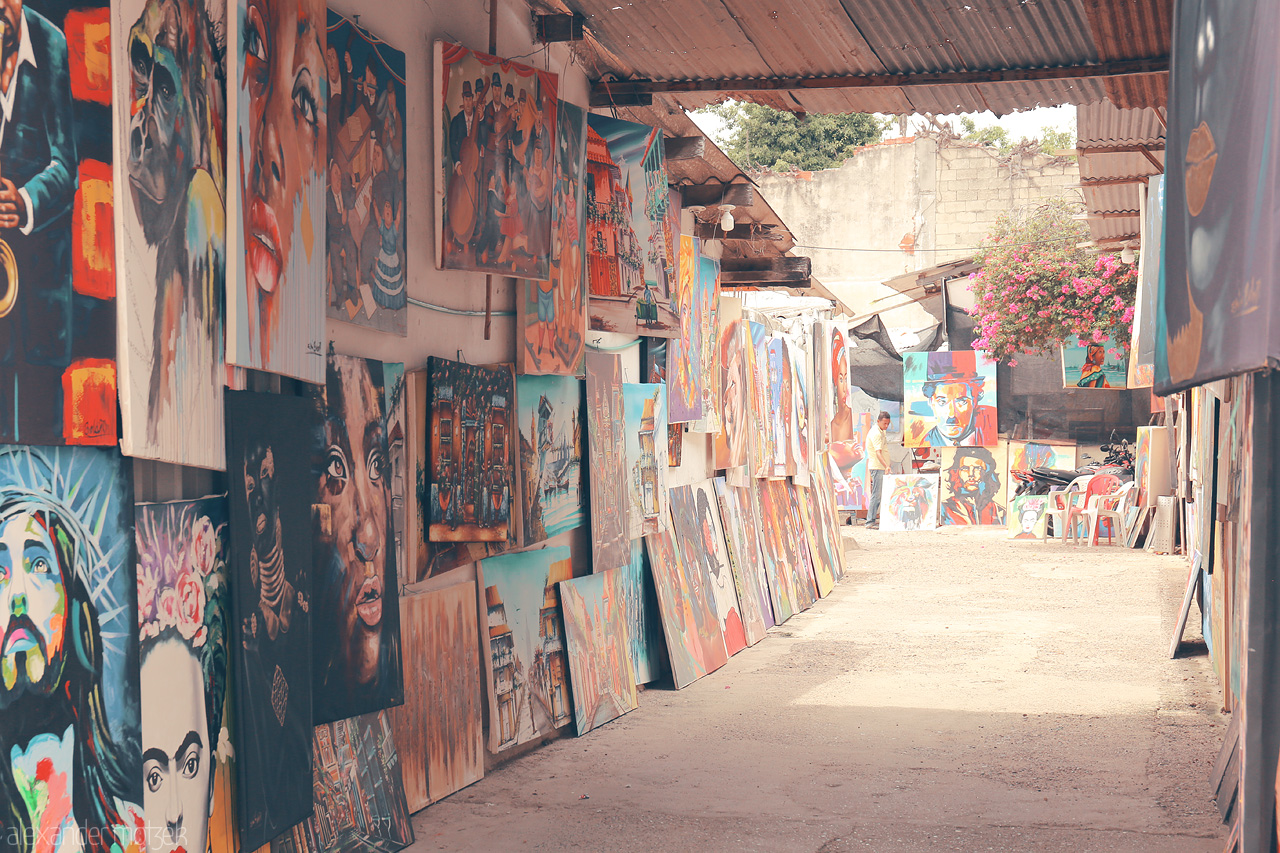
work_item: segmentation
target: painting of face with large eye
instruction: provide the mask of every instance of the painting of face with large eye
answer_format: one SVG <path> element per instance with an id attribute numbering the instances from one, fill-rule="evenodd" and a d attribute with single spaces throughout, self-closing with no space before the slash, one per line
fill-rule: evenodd
<path id="1" fill-rule="evenodd" d="M 321 524 L 321 541 L 315 554 L 316 632 L 314 636 L 316 697 L 314 710 L 316 722 L 328 722 L 382 709 L 402 701 L 399 630 L 389 458 L 385 423 L 382 362 L 330 354 L 322 411 L 324 427 L 323 447 L 317 474 L 318 502 L 328 508 L 328 521 Z"/>
<path id="2" fill-rule="evenodd" d="M 316 382 L 322 379 L 324 368 L 322 348 L 324 305 L 325 226 L 324 187 L 326 182 L 328 77 L 325 59 L 327 10 L 322 0 L 241 0 L 236 31 L 238 69 L 237 132 L 228 169 L 240 177 L 239 238 L 243 243 L 235 260 L 242 272 L 238 286 L 230 288 L 228 360 L 241 365 L 278 372 Z"/>
<path id="3" fill-rule="evenodd" d="M 31 690 L 47 694 L 57 685 L 65 639 L 67 604 L 63 574 L 45 514 L 19 512 L 0 521 L 0 691 L 11 694 Z"/>

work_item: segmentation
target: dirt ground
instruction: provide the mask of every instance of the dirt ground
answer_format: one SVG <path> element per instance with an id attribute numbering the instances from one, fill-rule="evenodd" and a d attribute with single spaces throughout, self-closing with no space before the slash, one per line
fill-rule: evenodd
<path id="1" fill-rule="evenodd" d="M 857 529 L 849 574 L 830 596 L 730 660 L 727 666 L 679 692 L 660 687 L 641 692 L 639 709 L 580 739 L 563 738 L 491 772 L 486 779 L 414 816 L 415 851 L 649 850 L 656 851 L 976 851 L 1217 853 L 1226 840 L 1208 784 L 1227 721 L 1200 634 L 1195 607 L 1180 658 L 1168 660 L 1167 647 L 1187 575 L 1184 560 L 1128 550 L 1007 541 L 1004 531 L 956 529 L 911 534 Z"/>

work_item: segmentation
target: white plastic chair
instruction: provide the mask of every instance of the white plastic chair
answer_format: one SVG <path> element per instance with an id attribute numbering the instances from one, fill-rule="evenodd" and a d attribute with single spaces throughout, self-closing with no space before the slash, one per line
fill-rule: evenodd
<path id="1" fill-rule="evenodd" d="M 1088 543 L 1090 547 L 1096 546 L 1102 522 L 1109 521 L 1109 544 L 1114 544 L 1115 537 L 1121 533 L 1123 520 L 1129 509 L 1136 501 L 1136 483 L 1131 482 L 1123 484 L 1120 489 L 1110 494 L 1096 495 L 1090 500 L 1090 506 L 1083 512 L 1090 532 Z"/>
<path id="2" fill-rule="evenodd" d="M 1042 542 L 1048 541 L 1049 520 L 1053 520 L 1054 536 L 1065 542 L 1067 538 L 1067 529 L 1066 520 L 1071 510 L 1084 495 L 1093 475 L 1084 475 L 1076 478 L 1063 489 L 1051 489 L 1048 495 L 1049 503 L 1045 513 L 1047 519 L 1042 536 Z"/>

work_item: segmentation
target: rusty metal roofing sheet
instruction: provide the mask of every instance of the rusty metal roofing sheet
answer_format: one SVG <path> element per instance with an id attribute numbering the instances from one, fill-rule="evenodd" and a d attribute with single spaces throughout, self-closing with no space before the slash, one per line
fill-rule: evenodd
<path id="1" fill-rule="evenodd" d="M 1093 104 L 1080 106 L 1077 110 L 1077 144 L 1081 147 L 1105 146 L 1110 145 L 1163 143 L 1165 139 L 1165 129 L 1160 117 L 1165 113 L 1151 108 L 1141 109 L 1120 109 L 1108 100 Z"/>

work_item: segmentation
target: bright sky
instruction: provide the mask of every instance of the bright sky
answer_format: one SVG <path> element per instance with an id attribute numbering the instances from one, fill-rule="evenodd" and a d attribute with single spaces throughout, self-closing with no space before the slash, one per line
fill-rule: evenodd
<path id="1" fill-rule="evenodd" d="M 1014 143 L 1023 138 L 1038 137 L 1042 128 L 1048 126 L 1057 129 L 1075 129 L 1076 107 L 1068 105 L 1055 107 L 1042 107 L 1009 115 L 998 119 L 990 112 L 969 114 L 979 128 L 994 125 L 1005 127 Z M 723 123 L 718 117 L 708 114 L 690 113 L 690 117 L 696 125 L 717 142 Z M 950 121 L 957 133 L 961 132 L 959 116 L 936 116 L 940 122 Z M 928 122 L 922 116 L 912 116 L 909 120 L 912 129 Z M 886 133 L 886 139 L 899 136 L 896 125 Z"/>

